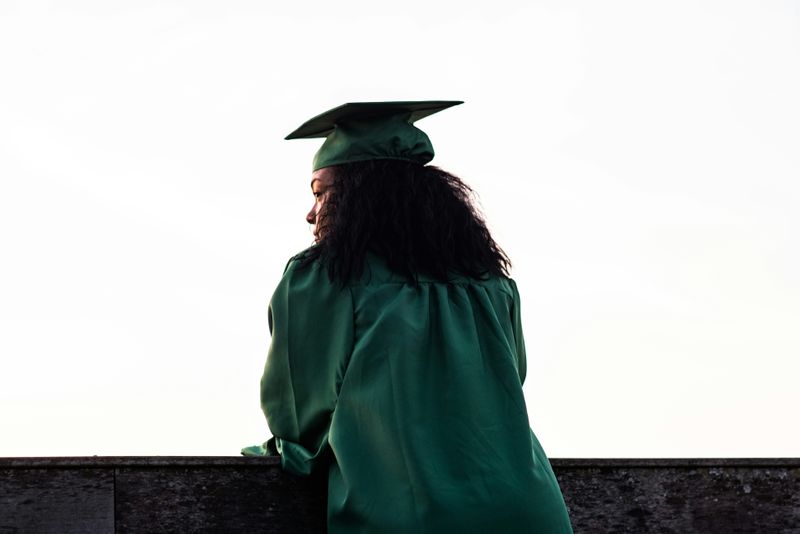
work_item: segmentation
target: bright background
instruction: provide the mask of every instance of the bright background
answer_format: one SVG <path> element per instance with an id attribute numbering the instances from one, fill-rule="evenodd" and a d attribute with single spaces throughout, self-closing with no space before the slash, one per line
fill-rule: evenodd
<path id="1" fill-rule="evenodd" d="M 800 425 L 794 422 L 800 401 L 800 4 L 794 1 L 639 1 L 335 1 L 0 1 L 0 455 L 230 455 L 269 436 L 258 404 L 258 384 L 268 344 L 267 302 L 288 258 L 313 240 L 303 217 L 310 207 L 310 161 L 319 141 L 282 141 L 283 136 L 311 116 L 349 100 L 461 99 L 467 103 L 419 122 L 437 147 L 436 164 L 459 175 L 475 188 L 495 236 L 511 257 L 521 294 L 530 370 L 525 388 L 533 427 L 552 457 L 800 456 Z"/>

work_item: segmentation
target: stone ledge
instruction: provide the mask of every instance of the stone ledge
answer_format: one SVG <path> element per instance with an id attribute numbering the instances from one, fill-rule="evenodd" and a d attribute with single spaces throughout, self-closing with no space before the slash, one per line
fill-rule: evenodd
<path id="1" fill-rule="evenodd" d="M 0 458 L 0 532 L 40 533 L 183 532 L 317 532 L 325 530 L 325 480 L 303 479 L 283 473 L 276 458 L 215 457 L 90 457 Z M 552 463 L 562 488 L 576 532 L 757 533 L 800 533 L 800 458 L 634 459 L 552 459 Z"/>

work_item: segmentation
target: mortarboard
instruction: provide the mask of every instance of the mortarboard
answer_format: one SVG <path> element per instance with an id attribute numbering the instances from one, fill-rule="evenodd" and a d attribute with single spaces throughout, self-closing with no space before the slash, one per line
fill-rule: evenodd
<path id="1" fill-rule="evenodd" d="M 326 137 L 325 141 L 314 157 L 313 170 L 344 163 L 383 159 L 395 159 L 413 161 L 424 164 L 432 160 L 434 155 L 433 147 L 427 135 L 412 123 L 437 112 L 462 103 L 461 101 L 403 101 L 399 102 L 367 102 L 349 103 L 339 106 L 314 117 L 288 135 L 285 139 L 312 138 Z"/>

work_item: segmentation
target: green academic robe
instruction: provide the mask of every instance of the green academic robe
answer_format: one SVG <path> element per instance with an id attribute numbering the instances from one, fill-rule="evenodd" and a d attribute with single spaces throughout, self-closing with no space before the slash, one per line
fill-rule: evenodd
<path id="1" fill-rule="evenodd" d="M 342 289 L 331 283 L 324 268 L 316 264 L 304 269 L 291 260 L 270 302 L 269 317 L 272 340 L 261 384 L 261 403 L 285 470 L 299 475 L 328 470 L 328 532 L 423 533 L 572 533 L 563 497 L 545 453 L 531 430 L 522 389 L 526 366 L 518 290 L 512 280 L 498 276 L 480 280 L 458 277 L 446 284 L 421 276 L 417 288 L 389 270 L 380 258 L 369 256 L 363 278 Z"/>

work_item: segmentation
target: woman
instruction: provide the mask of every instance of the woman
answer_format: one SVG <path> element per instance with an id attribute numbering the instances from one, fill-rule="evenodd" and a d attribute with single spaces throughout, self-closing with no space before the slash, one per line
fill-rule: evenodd
<path id="1" fill-rule="evenodd" d="M 460 102 L 349 103 L 312 119 L 287 138 L 327 137 L 315 158 L 311 186 L 316 201 L 305 219 L 314 226 L 315 245 L 291 259 L 270 304 L 271 345 L 261 384 L 262 407 L 274 437 L 266 445 L 280 455 L 283 468 L 300 476 L 322 471 L 328 474 L 328 527 L 330 532 L 526 532 L 558 533 L 572 532 L 562 495 L 545 454 L 530 429 L 522 389 L 526 366 L 518 289 L 506 273 L 510 263 L 473 207 L 470 188 L 457 178 L 427 163 L 434 157 L 429 139 L 412 122 Z"/>

